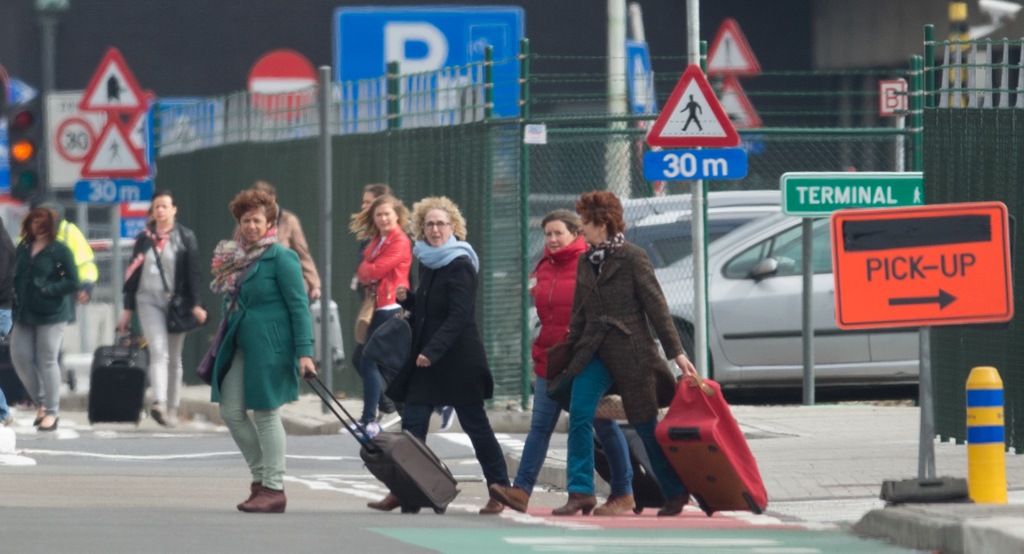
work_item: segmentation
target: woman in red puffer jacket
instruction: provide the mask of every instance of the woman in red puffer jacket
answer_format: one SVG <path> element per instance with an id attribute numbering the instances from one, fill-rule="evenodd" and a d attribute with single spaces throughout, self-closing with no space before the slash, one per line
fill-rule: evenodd
<path id="1" fill-rule="evenodd" d="M 546 396 L 546 349 L 566 340 L 571 316 L 578 260 L 587 247 L 580 233 L 582 222 L 576 214 L 567 210 L 557 210 L 547 215 L 542 221 L 545 237 L 545 251 L 535 270 L 536 282 L 532 292 L 541 326 L 541 331 L 533 346 L 532 354 L 535 364 L 536 379 L 531 426 L 524 447 L 518 473 L 511 487 L 495 483 L 489 489 L 490 497 L 516 510 L 525 512 L 538 474 L 545 460 L 551 435 L 562 412 L 557 402 Z M 614 420 L 594 419 L 594 427 L 608 459 L 612 479 L 610 503 L 623 509 L 609 511 L 602 515 L 613 515 L 634 507 L 632 485 L 633 474 L 625 438 Z"/>

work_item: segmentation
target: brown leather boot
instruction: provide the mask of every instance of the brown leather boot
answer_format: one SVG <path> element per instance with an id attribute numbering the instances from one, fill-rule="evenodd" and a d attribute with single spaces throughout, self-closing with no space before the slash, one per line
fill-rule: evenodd
<path id="1" fill-rule="evenodd" d="M 261 482 L 252 482 L 250 486 L 250 496 L 244 501 L 237 506 L 238 510 L 243 511 L 242 506 L 250 502 L 255 498 L 262 486 Z"/>
<path id="2" fill-rule="evenodd" d="M 597 503 L 596 496 L 580 493 L 574 493 L 570 492 L 568 502 L 563 506 L 552 511 L 552 515 L 565 516 L 571 516 L 582 510 L 583 515 L 589 515 L 591 511 Z"/>
<path id="3" fill-rule="evenodd" d="M 684 506 L 689 502 L 689 493 L 683 493 L 668 499 L 662 508 L 657 513 L 658 516 L 674 516 L 682 512 Z"/>
<path id="4" fill-rule="evenodd" d="M 253 513 L 284 513 L 287 501 L 283 490 L 274 490 L 261 485 L 260 489 L 252 500 L 242 504 L 238 507 L 241 511 Z"/>
<path id="5" fill-rule="evenodd" d="M 504 509 L 505 505 L 496 499 L 490 498 L 485 506 L 479 510 L 479 514 L 490 515 L 497 514 L 501 513 Z"/>
<path id="6" fill-rule="evenodd" d="M 489 497 L 517 511 L 525 513 L 527 510 L 530 494 L 523 489 L 518 487 L 510 487 L 494 483 L 489 488 Z"/>
<path id="7" fill-rule="evenodd" d="M 401 506 L 401 502 L 396 495 L 390 493 L 381 500 L 376 502 L 369 502 L 367 506 L 373 509 L 383 511 L 391 511 Z"/>
<path id="8" fill-rule="evenodd" d="M 594 516 L 609 516 L 618 515 L 622 513 L 635 508 L 634 496 L 630 494 L 628 495 L 610 495 L 605 504 L 593 510 Z"/>

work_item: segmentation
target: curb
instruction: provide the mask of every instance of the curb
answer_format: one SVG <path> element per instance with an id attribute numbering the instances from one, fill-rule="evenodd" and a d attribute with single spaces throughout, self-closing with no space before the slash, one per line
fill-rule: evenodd
<path id="1" fill-rule="evenodd" d="M 1024 505 L 968 504 L 906 504 L 872 510 L 853 526 L 853 532 L 864 537 L 886 540 L 897 545 L 919 550 L 940 551 L 944 554 L 987 554 L 997 552 L 1024 552 Z"/>

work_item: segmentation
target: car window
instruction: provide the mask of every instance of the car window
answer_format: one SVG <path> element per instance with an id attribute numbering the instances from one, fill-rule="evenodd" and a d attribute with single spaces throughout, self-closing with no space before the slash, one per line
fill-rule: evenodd
<path id="1" fill-rule="evenodd" d="M 667 266 L 692 254 L 692 237 L 688 236 L 681 237 L 672 237 L 653 241 L 651 247 L 661 261 L 661 267 Z M 712 232 L 708 234 L 708 242 L 710 243 L 726 234 L 728 231 Z"/>
<path id="2" fill-rule="evenodd" d="M 802 225 L 797 225 L 778 234 L 744 251 L 731 260 L 724 269 L 724 275 L 728 278 L 742 279 L 748 277 L 750 272 L 759 261 L 770 256 L 776 259 L 779 265 L 775 276 L 784 276 L 801 275 L 803 251 L 802 236 Z M 815 221 L 813 227 L 813 272 L 817 273 L 832 273 L 831 242 L 827 217 Z"/>

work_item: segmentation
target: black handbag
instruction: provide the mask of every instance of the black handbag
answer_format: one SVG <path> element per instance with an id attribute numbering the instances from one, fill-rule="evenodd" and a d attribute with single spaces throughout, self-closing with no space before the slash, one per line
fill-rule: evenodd
<path id="1" fill-rule="evenodd" d="M 365 344 L 361 355 L 380 366 L 396 371 L 400 370 L 406 363 L 411 350 L 412 334 L 411 328 L 406 319 L 407 313 L 401 310 L 382 324 L 370 335 Z"/>
<path id="2" fill-rule="evenodd" d="M 168 304 L 166 323 L 168 333 L 183 333 L 191 331 L 205 324 L 198 321 L 192 311 L 193 306 L 187 305 L 184 297 L 171 293 L 164 272 L 160 259 L 160 255 L 156 250 L 155 244 L 151 244 L 153 252 L 161 279 L 165 292 L 171 294 Z"/>

